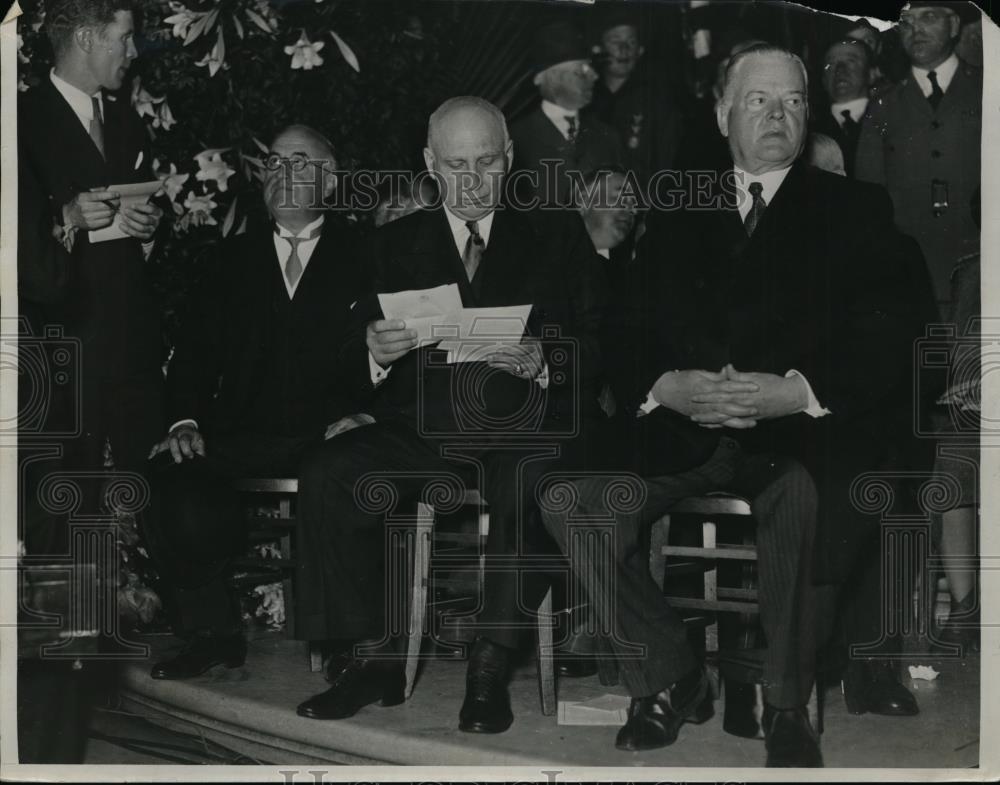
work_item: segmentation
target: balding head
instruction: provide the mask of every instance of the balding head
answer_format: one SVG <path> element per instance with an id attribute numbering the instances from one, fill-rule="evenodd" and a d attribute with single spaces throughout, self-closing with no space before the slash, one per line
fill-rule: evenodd
<path id="1" fill-rule="evenodd" d="M 504 115 L 497 107 L 484 99 L 474 96 L 458 96 L 445 101 L 432 113 L 429 120 L 427 146 L 433 150 L 439 145 L 442 139 L 461 134 L 473 134 L 479 136 L 490 136 L 503 146 L 510 139 Z"/>
<path id="2" fill-rule="evenodd" d="M 450 99 L 433 112 L 429 122 L 427 147 L 424 151 L 425 161 L 429 171 L 437 178 L 446 208 L 464 220 L 478 220 L 493 210 L 499 201 L 503 176 L 510 167 L 512 147 L 503 113 L 492 104 L 475 96 L 463 96 Z"/>

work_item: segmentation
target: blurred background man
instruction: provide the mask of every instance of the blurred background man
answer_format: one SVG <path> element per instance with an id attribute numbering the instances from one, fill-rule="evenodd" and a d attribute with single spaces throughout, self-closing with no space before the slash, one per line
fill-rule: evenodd
<path id="1" fill-rule="evenodd" d="M 979 10 L 967 3 L 912 2 L 903 14 L 899 25 L 902 44 L 911 65 L 905 79 L 884 92 L 871 105 L 863 126 L 855 163 L 857 178 L 886 186 L 893 200 L 897 225 L 918 240 L 926 258 L 939 307 L 945 313 L 950 306 L 950 276 L 957 259 L 979 249 L 979 233 L 968 208 L 980 180 L 983 71 L 960 60 L 954 50 L 963 23 L 979 17 Z"/>
<path id="2" fill-rule="evenodd" d="M 870 96 L 873 62 L 873 54 L 865 43 L 851 38 L 831 44 L 825 55 L 823 69 L 823 84 L 827 101 L 818 107 L 813 117 L 814 130 L 833 138 L 842 152 L 846 174 L 853 176 L 855 154 Z"/>

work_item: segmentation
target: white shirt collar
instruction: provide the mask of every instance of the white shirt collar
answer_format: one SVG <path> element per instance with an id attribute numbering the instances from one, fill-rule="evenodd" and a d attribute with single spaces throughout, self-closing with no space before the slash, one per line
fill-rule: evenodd
<path id="1" fill-rule="evenodd" d="M 932 87 L 928 76 L 929 70 L 934 70 L 939 85 L 942 91 L 946 92 L 959 66 L 960 62 L 954 51 L 946 60 L 934 69 L 925 69 L 915 66 L 911 66 L 911 71 L 925 97 L 932 93 Z"/>
<path id="2" fill-rule="evenodd" d="M 842 126 L 845 120 L 842 114 L 844 110 L 848 110 L 852 119 L 859 123 L 866 111 L 869 99 L 866 95 L 846 102 L 836 103 L 831 104 L 831 112 L 838 124 Z"/>
<path id="3" fill-rule="evenodd" d="M 307 237 L 311 234 L 323 224 L 325 216 L 321 214 L 317 219 L 306 226 L 298 233 L 294 234 L 276 221 L 275 223 L 276 229 L 276 234 L 281 237 Z"/>
<path id="4" fill-rule="evenodd" d="M 294 234 L 290 231 L 276 222 L 273 240 L 275 250 L 288 296 L 292 299 L 304 276 L 305 270 L 317 245 L 321 234 L 317 231 L 315 236 L 298 244 L 297 253 L 302 266 L 302 273 L 295 282 L 294 286 L 290 285 L 285 273 L 286 266 L 291 255 L 291 243 L 285 238 L 296 237 L 307 237 L 324 224 L 325 216 L 322 215 L 302 229 L 298 234 Z"/>
<path id="5" fill-rule="evenodd" d="M 604 249 L 596 249 L 596 253 L 603 258 L 610 261 L 610 249 L 602 248 Z"/>
<path id="6" fill-rule="evenodd" d="M 460 257 L 464 254 L 465 248 L 471 233 L 465 224 L 465 220 L 454 215 L 445 206 L 444 211 Z M 488 248 L 491 229 L 495 213 L 495 209 L 477 221 L 479 233 Z"/>
<path id="7" fill-rule="evenodd" d="M 579 130 L 579 110 L 569 110 L 547 100 L 543 99 L 541 106 L 542 112 L 556 127 L 564 138 L 568 140 L 569 136 L 569 123 L 567 118 L 572 117 L 577 119 L 577 130 Z"/>
<path id="8" fill-rule="evenodd" d="M 93 111 L 92 98 L 97 96 L 103 116 L 104 111 L 103 100 L 100 89 L 92 96 L 86 93 L 58 76 L 53 68 L 50 72 L 50 79 L 53 85 L 67 102 L 89 133 L 90 123 L 93 119 Z"/>
<path id="9" fill-rule="evenodd" d="M 741 219 L 745 219 L 751 208 L 753 200 L 749 192 L 749 185 L 754 182 L 760 182 L 762 186 L 762 197 L 769 206 L 791 168 L 790 166 L 779 170 L 775 170 L 757 175 L 751 175 L 738 167 L 734 166 L 736 188 L 739 194 L 738 208 L 740 213 Z"/>

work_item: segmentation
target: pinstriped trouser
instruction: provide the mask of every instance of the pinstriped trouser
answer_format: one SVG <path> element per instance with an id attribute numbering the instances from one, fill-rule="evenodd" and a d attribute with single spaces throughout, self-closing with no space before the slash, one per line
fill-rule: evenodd
<path id="1" fill-rule="evenodd" d="M 748 456 L 733 439 L 723 438 L 713 456 L 698 468 L 672 476 L 641 479 L 625 474 L 600 474 L 572 479 L 574 501 L 570 507 L 556 500 L 558 483 L 550 485 L 542 504 L 545 526 L 570 560 L 572 568 L 585 587 L 601 630 L 607 631 L 627 690 L 635 697 L 651 695 L 671 685 L 697 666 L 681 617 L 669 606 L 649 572 L 648 527 L 680 499 L 713 491 L 728 491 L 749 498 L 756 521 L 761 622 L 768 642 L 764 679 L 766 700 L 777 709 L 803 706 L 807 702 L 815 674 L 816 628 L 814 594 L 810 575 L 817 514 L 816 486 L 805 469 L 793 460 L 762 454 Z M 615 505 L 612 486 L 624 478 L 644 486 L 645 500 L 641 505 Z M 601 525 L 613 519 L 613 537 L 591 538 L 585 547 L 568 532 Z"/>

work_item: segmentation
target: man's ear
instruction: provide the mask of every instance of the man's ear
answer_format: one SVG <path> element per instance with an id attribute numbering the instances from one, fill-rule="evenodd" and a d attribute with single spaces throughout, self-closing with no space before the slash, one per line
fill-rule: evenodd
<path id="1" fill-rule="evenodd" d="M 324 170 L 324 197 L 329 198 L 336 189 L 338 184 L 338 177 Z"/>
<path id="2" fill-rule="evenodd" d="M 961 20 L 957 13 L 952 12 L 950 16 L 950 39 L 956 39 L 960 37 L 961 25 Z"/>
<path id="3" fill-rule="evenodd" d="M 509 172 L 512 166 L 513 160 L 513 140 L 509 139 L 508 140 L 505 147 L 504 153 L 506 161 L 505 172 Z"/>
<path id="4" fill-rule="evenodd" d="M 638 50 L 638 54 L 637 59 L 641 58 L 644 55 L 645 51 L 645 47 L 641 45 L 640 45 Z"/>
<path id="5" fill-rule="evenodd" d="M 728 138 L 728 109 L 721 100 L 716 103 L 716 118 L 718 127 L 722 135 Z"/>
<path id="6" fill-rule="evenodd" d="M 90 27 L 81 27 L 76 30 L 73 35 L 74 40 L 79 48 L 85 52 L 89 53 L 92 51 L 94 42 L 94 30 Z"/>
<path id="7" fill-rule="evenodd" d="M 434 165 L 435 159 L 433 153 L 429 147 L 425 147 L 423 151 L 423 156 L 428 173 L 429 171 L 433 176 L 434 172 Z"/>

